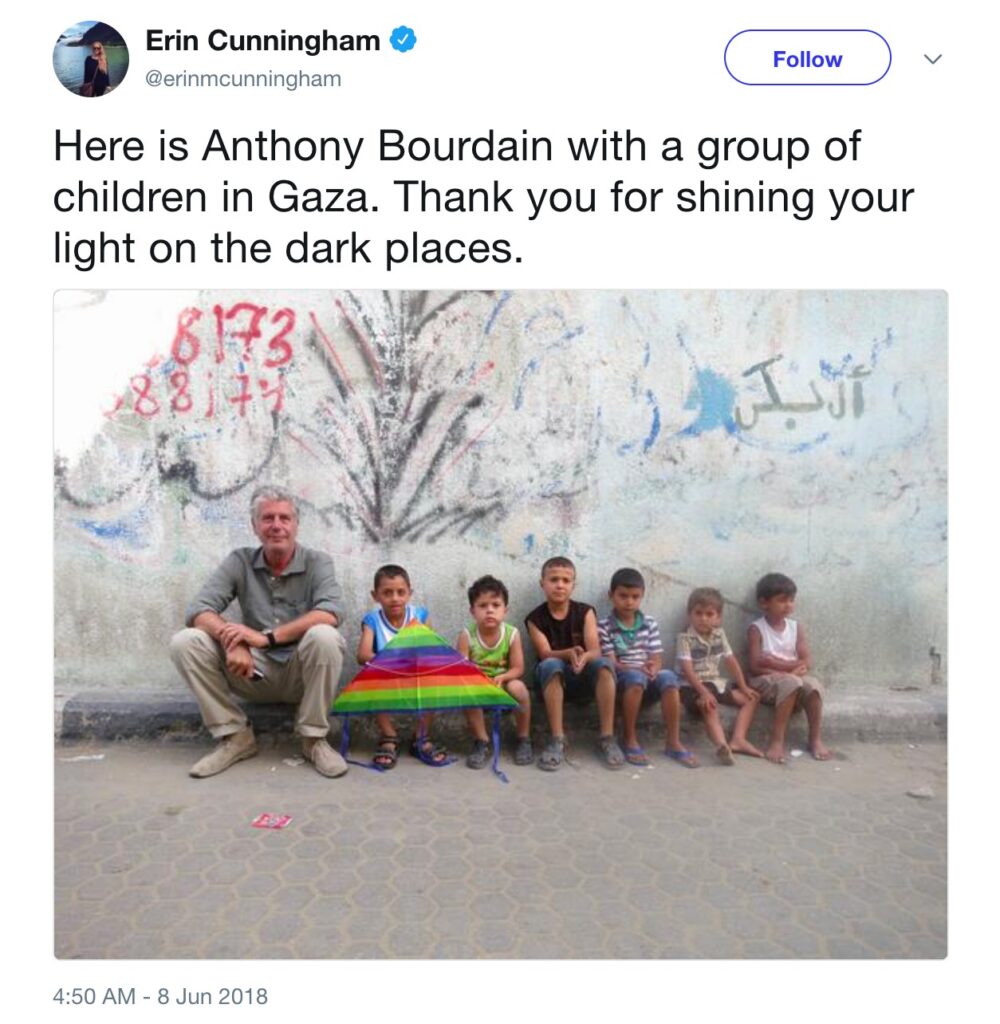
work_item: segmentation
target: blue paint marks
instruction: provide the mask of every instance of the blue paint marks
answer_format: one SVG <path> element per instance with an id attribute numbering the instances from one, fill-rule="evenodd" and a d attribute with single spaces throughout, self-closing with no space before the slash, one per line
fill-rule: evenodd
<path id="1" fill-rule="evenodd" d="M 650 431 L 643 443 L 643 452 L 648 452 L 654 443 L 660 432 L 661 426 L 660 412 L 654 395 L 652 391 L 648 390 L 646 394 L 647 402 L 652 408 L 652 421 Z"/>
<path id="2" fill-rule="evenodd" d="M 849 354 L 841 360 L 839 367 L 837 367 L 825 360 L 820 360 L 819 365 L 821 374 L 827 381 L 834 381 L 845 376 L 848 369 L 853 364 L 853 356 Z"/>
<path id="3" fill-rule="evenodd" d="M 529 377 L 536 373 L 539 367 L 539 360 L 536 358 L 529 361 L 522 370 L 515 393 L 514 400 L 514 409 L 517 410 L 522 407 L 524 398 L 524 391 Z"/>
<path id="4" fill-rule="evenodd" d="M 789 452 L 792 454 L 798 454 L 810 451 L 829 440 L 831 436 L 829 432 L 825 432 L 810 441 L 805 441 L 790 447 Z"/>
<path id="5" fill-rule="evenodd" d="M 725 378 L 711 370 L 705 369 L 696 369 L 696 385 L 689 394 L 684 404 L 685 409 L 699 410 L 697 418 L 685 428 L 678 432 L 678 436 L 688 436 L 697 437 L 709 431 L 721 428 L 728 434 L 735 434 L 738 429 L 732 414 L 736 401 L 736 390 Z"/>
<path id="6" fill-rule="evenodd" d="M 75 524 L 100 540 L 136 547 L 144 547 L 144 539 L 138 527 L 142 524 L 141 520 L 133 518 L 133 521 L 121 520 L 102 522 L 80 519 L 74 520 Z"/>
<path id="7" fill-rule="evenodd" d="M 491 332 L 501 312 L 512 296 L 512 291 L 505 291 L 500 296 L 489 315 L 484 328 L 484 333 L 487 337 Z"/>
<path id="8" fill-rule="evenodd" d="M 717 523 L 712 523 L 710 527 L 713 535 L 716 539 L 723 541 L 729 541 L 731 536 L 731 531 L 721 524 Z"/>
<path id="9" fill-rule="evenodd" d="M 524 554 L 529 554 L 533 552 L 536 542 L 534 534 L 529 534 L 524 536 L 523 541 L 523 550 Z"/>
<path id="10" fill-rule="evenodd" d="M 557 310 L 547 309 L 539 312 L 530 317 L 524 324 L 524 332 L 530 332 L 538 320 L 551 317 L 557 319 L 564 329 L 555 340 L 546 345 L 546 352 L 555 351 L 566 347 L 569 342 L 583 334 L 585 329 L 581 326 L 570 328 L 565 326 L 565 317 Z M 515 391 L 514 404 L 514 409 L 520 409 L 523 404 L 524 393 L 528 378 L 539 370 L 539 358 L 534 358 L 523 369 Z"/>
<path id="11" fill-rule="evenodd" d="M 777 453 L 790 454 L 801 454 L 811 451 L 828 441 L 831 436 L 829 432 L 825 432 L 809 440 L 793 444 L 783 444 L 779 442 L 774 442 L 761 438 L 756 438 L 748 431 L 737 431 L 736 436 L 740 443 L 753 447 Z"/>
<path id="12" fill-rule="evenodd" d="M 566 321 L 562 313 L 557 310 L 545 309 L 531 316 L 524 324 L 525 331 L 532 331 L 537 321 L 550 317 L 554 317 L 564 326 L 564 330 L 557 338 L 554 347 L 561 347 L 563 343 L 567 342 L 584 333 L 583 325 L 572 328 L 565 327 Z"/>
<path id="13" fill-rule="evenodd" d="M 644 368 L 649 366 L 651 355 L 651 347 L 649 342 L 647 341 L 644 347 L 644 353 L 643 366 Z"/>
<path id="14" fill-rule="evenodd" d="M 838 365 L 821 359 L 819 365 L 821 374 L 827 381 L 835 381 L 846 376 L 857 365 L 853 354 L 849 353 L 841 358 Z M 893 345 L 895 339 L 893 328 L 889 327 L 881 339 L 875 339 L 870 350 L 867 362 L 860 364 L 871 370 L 876 366 L 882 353 Z"/>
<path id="15" fill-rule="evenodd" d="M 206 502 L 200 504 L 199 509 L 201 521 L 211 523 L 223 522 L 230 518 L 232 514 L 231 508 L 225 502 Z"/>

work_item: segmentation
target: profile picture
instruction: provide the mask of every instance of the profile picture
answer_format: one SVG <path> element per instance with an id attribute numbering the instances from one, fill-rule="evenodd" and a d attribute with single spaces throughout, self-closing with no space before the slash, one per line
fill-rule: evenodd
<path id="1" fill-rule="evenodd" d="M 100 97 L 109 94 L 121 84 L 127 74 L 129 63 L 128 48 L 121 34 L 108 24 L 98 21 L 81 21 L 67 29 L 58 37 L 53 52 L 53 67 L 58 80 L 70 92 L 86 98 Z"/>

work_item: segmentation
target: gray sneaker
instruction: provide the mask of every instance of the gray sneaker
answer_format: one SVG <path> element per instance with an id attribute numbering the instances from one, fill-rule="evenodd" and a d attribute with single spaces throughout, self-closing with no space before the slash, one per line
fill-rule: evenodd
<path id="1" fill-rule="evenodd" d="M 319 738 L 304 738 L 302 747 L 304 756 L 312 763 L 317 772 L 326 777 L 335 778 L 344 775 L 348 770 L 348 765 L 342 756 L 331 747 L 325 739 Z"/>
<path id="2" fill-rule="evenodd" d="M 258 752 L 256 741 L 252 727 L 248 725 L 243 729 L 222 739 L 213 750 L 198 761 L 189 771 L 189 775 L 196 778 L 206 778 L 220 773 L 239 761 L 255 756 Z"/>

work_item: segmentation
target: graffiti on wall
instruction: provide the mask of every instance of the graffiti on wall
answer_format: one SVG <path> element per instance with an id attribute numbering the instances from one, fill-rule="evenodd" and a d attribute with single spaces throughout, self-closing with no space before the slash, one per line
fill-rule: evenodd
<path id="1" fill-rule="evenodd" d="M 852 383 L 852 415 L 857 420 L 864 413 L 863 381 L 872 372 L 861 365 L 855 366 L 837 381 L 835 400 L 829 400 L 821 394 L 814 379 L 807 381 L 812 396 L 810 401 L 794 401 L 783 399 L 770 368 L 784 358 L 779 354 L 757 363 L 743 372 L 744 379 L 759 373 L 767 396 L 766 401 L 753 402 L 749 416 L 745 416 L 738 404 L 735 411 L 735 423 L 740 430 L 752 430 L 761 416 L 776 413 L 783 415 L 785 429 L 794 430 L 800 423 L 796 418 L 826 411 L 834 419 L 842 419 L 846 412 L 845 375 Z"/>
<path id="2" fill-rule="evenodd" d="M 152 357 L 104 411 L 108 425 L 74 465 L 57 455 L 56 474 L 59 498 L 78 509 L 106 508 L 155 482 L 202 501 L 224 500 L 263 478 L 287 480 L 325 521 L 337 520 L 373 542 L 421 538 L 432 542 L 486 520 L 502 518 L 508 503 L 532 495 L 566 497 L 582 492 L 600 434 L 600 420 L 573 398 L 573 344 L 584 332 L 554 309 L 540 308 L 519 328 L 537 351 L 522 367 L 506 355 L 508 337 L 494 337 L 509 295 L 454 293 L 434 300 L 425 292 L 363 297 L 347 292 L 322 311 L 275 308 L 245 300 L 180 311 L 168 353 Z"/>
<path id="3" fill-rule="evenodd" d="M 104 411 L 105 426 L 77 459 L 56 455 L 57 497 L 76 514 L 75 524 L 99 541 L 140 543 L 143 532 L 131 522 L 155 488 L 201 506 L 235 499 L 242 515 L 245 492 L 260 480 L 281 480 L 327 524 L 337 523 L 371 544 L 410 539 L 432 543 L 501 522 L 514 511 L 552 501 L 569 524 L 588 490 L 603 473 L 602 454 L 610 451 L 621 460 L 648 460 L 638 473 L 656 478 L 678 462 L 678 449 L 718 430 L 746 445 L 795 454 L 826 443 L 834 436 L 824 427 L 789 445 L 782 437 L 819 422 L 852 424 L 866 416 L 866 387 L 894 336 L 890 329 L 861 353 L 818 358 L 814 375 L 802 370 L 795 354 L 778 350 L 737 369 L 703 366 L 686 331 L 675 330 L 682 359 L 672 358 L 669 343 L 651 332 L 604 355 L 606 329 L 595 329 L 554 294 L 476 292 L 341 292 L 301 307 L 293 299 L 269 304 L 246 296 L 182 308 L 161 354 L 152 356 L 111 399 Z"/>

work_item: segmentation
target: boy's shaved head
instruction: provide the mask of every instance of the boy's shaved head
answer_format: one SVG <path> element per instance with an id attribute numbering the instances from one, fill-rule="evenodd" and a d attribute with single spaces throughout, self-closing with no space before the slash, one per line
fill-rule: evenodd
<path id="1" fill-rule="evenodd" d="M 378 568 L 374 576 L 373 590 L 378 590 L 380 584 L 383 580 L 390 579 L 402 578 L 408 587 L 412 586 L 407 570 L 400 565 L 392 564 L 387 564 Z"/>
<path id="2" fill-rule="evenodd" d="M 543 564 L 541 571 L 541 577 L 544 577 L 548 571 L 559 568 L 571 570 L 575 576 L 576 569 L 575 565 L 569 558 L 562 556 L 556 556 L 546 560 Z"/>

